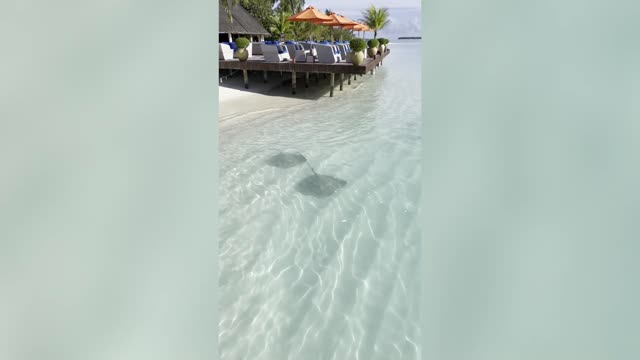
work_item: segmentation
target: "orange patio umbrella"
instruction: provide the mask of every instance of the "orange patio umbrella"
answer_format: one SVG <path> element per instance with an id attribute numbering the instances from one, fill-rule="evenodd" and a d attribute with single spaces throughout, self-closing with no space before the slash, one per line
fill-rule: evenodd
<path id="1" fill-rule="evenodd" d="M 291 16 L 287 18 L 288 21 L 297 22 L 303 22 L 320 23 L 334 20 L 332 18 L 320 11 L 319 11 L 312 6 L 308 6 L 306 9 L 297 14 Z"/>
<path id="2" fill-rule="evenodd" d="M 320 25 L 324 25 L 334 27 L 332 26 L 337 26 L 347 28 L 353 27 L 358 25 L 358 23 L 343 16 L 333 12 L 329 14 L 330 19 L 332 20 L 320 23 Z"/>
<path id="3" fill-rule="evenodd" d="M 312 6 L 308 6 L 306 9 L 298 13 L 287 18 L 288 21 L 295 22 L 308 22 L 314 24 L 318 24 L 329 21 L 332 21 L 332 18 L 320 11 L 316 9 Z"/>
<path id="4" fill-rule="evenodd" d="M 356 23 L 356 25 L 348 26 L 348 28 L 350 28 L 354 31 L 359 31 L 357 32 L 363 31 L 361 32 L 371 31 L 371 30 L 368 26 L 364 25 L 366 24 Z"/>

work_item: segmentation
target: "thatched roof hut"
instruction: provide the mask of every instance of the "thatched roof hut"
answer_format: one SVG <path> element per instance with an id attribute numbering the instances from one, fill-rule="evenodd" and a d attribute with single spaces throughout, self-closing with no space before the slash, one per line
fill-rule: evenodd
<path id="1" fill-rule="evenodd" d="M 257 36 L 262 38 L 271 34 L 252 16 L 240 5 L 235 5 L 232 9 L 233 22 L 229 21 L 229 18 L 226 12 L 221 8 L 219 12 L 219 34 L 228 34 L 229 39 L 231 40 L 232 35 Z"/>

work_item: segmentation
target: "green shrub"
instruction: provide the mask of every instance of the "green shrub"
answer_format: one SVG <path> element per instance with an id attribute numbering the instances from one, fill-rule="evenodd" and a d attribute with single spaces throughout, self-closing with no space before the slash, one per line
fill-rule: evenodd
<path id="1" fill-rule="evenodd" d="M 235 42 L 238 48 L 241 49 L 247 48 L 249 46 L 250 42 L 247 38 L 242 37 L 238 37 Z"/>
<path id="2" fill-rule="evenodd" d="M 367 44 L 369 48 L 374 48 L 379 46 L 379 41 L 376 39 L 372 39 L 368 41 Z"/>
<path id="3" fill-rule="evenodd" d="M 350 47 L 354 52 L 358 52 L 362 51 L 366 49 L 366 44 L 364 40 L 359 38 L 354 39 L 350 40 Z"/>
<path id="4" fill-rule="evenodd" d="M 378 39 L 380 44 L 383 45 L 387 45 L 389 42 L 390 41 L 386 38 L 380 38 Z"/>

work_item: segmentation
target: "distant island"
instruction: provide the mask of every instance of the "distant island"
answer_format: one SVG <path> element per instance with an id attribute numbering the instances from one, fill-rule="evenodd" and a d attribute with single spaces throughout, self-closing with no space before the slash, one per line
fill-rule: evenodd
<path id="1" fill-rule="evenodd" d="M 398 37 L 399 40 L 406 39 L 421 39 L 421 37 Z"/>

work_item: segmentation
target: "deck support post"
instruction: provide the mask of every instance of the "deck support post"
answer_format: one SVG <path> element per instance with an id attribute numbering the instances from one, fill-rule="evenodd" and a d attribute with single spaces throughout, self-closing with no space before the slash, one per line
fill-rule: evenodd
<path id="1" fill-rule="evenodd" d="M 248 70 L 243 70 L 244 84 L 246 89 L 250 88 L 249 87 L 248 78 Z"/>
<path id="2" fill-rule="evenodd" d="M 296 80 L 297 78 L 295 70 L 296 69 L 292 70 L 292 94 L 296 94 Z"/>
<path id="3" fill-rule="evenodd" d="M 309 72 L 306 72 L 305 75 L 305 88 L 308 88 L 309 86 Z"/>
<path id="4" fill-rule="evenodd" d="M 351 85 L 351 76 L 353 75 L 349 74 L 348 75 L 348 85 Z"/>
<path id="5" fill-rule="evenodd" d="M 334 89 L 334 81 L 335 75 L 334 73 L 330 73 L 330 97 L 333 97 Z"/>
<path id="6" fill-rule="evenodd" d="M 264 83 L 267 83 L 268 81 L 268 74 L 267 76 L 268 72 L 266 71 L 264 71 Z"/>
<path id="7" fill-rule="evenodd" d="M 316 80 L 316 83 L 319 83 L 319 73 L 314 74 L 317 76 L 315 76 Z"/>
<path id="8" fill-rule="evenodd" d="M 345 73 L 340 73 L 340 91 L 343 91 L 344 74 Z"/>

